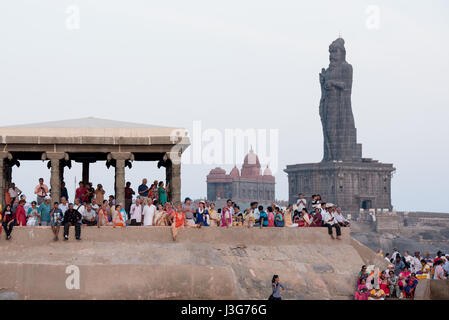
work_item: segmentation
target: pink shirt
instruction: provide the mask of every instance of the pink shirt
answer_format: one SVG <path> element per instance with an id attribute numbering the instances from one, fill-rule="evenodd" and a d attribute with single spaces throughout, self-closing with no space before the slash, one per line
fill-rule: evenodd
<path id="1" fill-rule="evenodd" d="M 34 193 L 39 196 L 46 196 L 46 195 L 48 192 L 48 186 L 44 184 L 42 185 L 38 184 L 35 188 L 35 189 Z M 41 189 L 42 187 L 44 190 L 44 191 Z"/>
<path id="2" fill-rule="evenodd" d="M 274 227 L 274 216 L 273 212 L 269 212 L 267 213 L 268 217 L 268 227 Z"/>

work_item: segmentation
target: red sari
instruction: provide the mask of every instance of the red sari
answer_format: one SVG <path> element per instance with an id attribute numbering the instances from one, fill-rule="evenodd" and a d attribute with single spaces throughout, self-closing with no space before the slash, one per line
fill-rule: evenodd
<path id="1" fill-rule="evenodd" d="M 16 210 L 16 221 L 18 226 L 26 226 L 26 216 L 24 208 L 22 205 L 19 205 Z"/>

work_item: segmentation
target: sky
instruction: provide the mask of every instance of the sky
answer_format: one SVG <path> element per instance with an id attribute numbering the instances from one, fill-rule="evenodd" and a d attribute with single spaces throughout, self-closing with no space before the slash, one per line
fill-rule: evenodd
<path id="1" fill-rule="evenodd" d="M 392 202 L 396 210 L 448 212 L 446 203 L 449 177 L 449 100 L 447 76 L 449 72 L 449 2 L 442 0 L 428 1 L 346 0 L 342 1 L 250 0 L 241 1 L 181 0 L 156 1 L 150 0 L 105 0 L 87 1 L 48 0 L 32 1 L 0 1 L 0 126 L 86 117 L 93 117 L 166 126 L 182 126 L 193 132 L 194 124 L 201 120 L 202 139 L 188 151 L 211 145 L 210 137 L 229 129 L 256 130 L 276 133 L 271 144 L 258 141 L 254 148 L 262 153 L 261 144 L 271 150 L 268 156 L 261 155 L 262 165 L 269 165 L 276 177 L 276 198 L 286 200 L 288 187 L 285 165 L 321 161 L 323 153 L 322 129 L 318 111 L 320 95 L 319 71 L 328 65 L 328 45 L 339 36 L 345 38 L 348 63 L 352 64 L 354 71 L 352 103 L 359 141 L 363 146 L 363 156 L 394 164 L 396 171 L 392 180 Z M 229 171 L 235 162 L 240 166 L 244 157 L 236 154 L 232 162 L 224 160 L 230 149 L 223 146 L 221 161 L 184 164 L 182 170 L 182 195 L 197 198 L 206 196 L 206 176 L 212 168 L 219 166 Z M 19 169 L 15 168 L 12 178 L 26 194 L 30 194 L 40 175 L 49 182 L 50 173 L 44 162 L 24 162 Z M 134 163 L 133 169 L 125 172 L 135 188 L 144 176 L 152 180 L 165 178 L 165 172 L 156 168 L 156 163 Z M 103 162 L 91 165 L 91 181 L 104 184 L 106 192 L 113 190 L 113 171 L 106 168 Z M 81 175 L 81 166 L 77 164 L 70 170 L 66 169 L 65 176 L 70 194 Z"/>

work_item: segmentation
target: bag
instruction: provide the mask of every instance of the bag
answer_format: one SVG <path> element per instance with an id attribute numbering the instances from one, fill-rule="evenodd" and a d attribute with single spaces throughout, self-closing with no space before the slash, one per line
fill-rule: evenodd
<path id="1" fill-rule="evenodd" d="M 275 227 L 284 227 L 284 220 L 281 221 L 275 220 Z"/>

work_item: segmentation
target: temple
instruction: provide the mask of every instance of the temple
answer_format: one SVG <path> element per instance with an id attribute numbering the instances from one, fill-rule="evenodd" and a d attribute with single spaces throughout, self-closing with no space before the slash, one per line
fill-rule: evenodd
<path id="1" fill-rule="evenodd" d="M 263 174 L 258 156 L 251 149 L 244 159 L 241 171 L 235 166 L 228 175 L 223 168 L 212 169 L 207 177 L 207 199 L 213 201 L 231 199 L 240 203 L 248 203 L 252 201 L 257 201 L 261 203 L 272 203 L 275 199 L 275 178 L 268 166 L 264 169 Z"/>
<path id="2" fill-rule="evenodd" d="M 346 60 L 346 52 L 343 39 L 339 38 L 329 46 L 330 62 L 328 69 L 323 68 L 319 76 L 321 88 L 321 95 L 319 111 L 323 129 L 323 160 L 319 163 L 313 163 L 290 165 L 284 170 L 288 175 L 289 191 L 289 202 L 294 203 L 299 193 L 303 193 L 309 200 L 313 194 L 320 194 L 325 201 L 337 204 L 347 213 L 357 216 L 361 209 L 369 209 L 392 210 L 391 197 L 391 177 L 395 169 L 392 164 L 385 164 L 378 161 L 362 157 L 362 145 L 357 143 L 357 136 L 351 101 L 353 74 L 353 68 Z"/>
<path id="3" fill-rule="evenodd" d="M 173 201 L 180 201 L 181 193 L 181 154 L 191 144 L 185 128 L 164 127 L 92 118 L 77 119 L 24 125 L 0 127 L 0 203 L 4 204 L 5 189 L 11 182 L 14 166 L 20 166 L 20 160 L 48 161 L 47 166 L 51 171 L 50 185 L 52 201 L 59 201 L 64 167 L 71 168 L 72 161 L 82 163 L 84 183 L 89 181 L 89 164 L 98 161 L 104 161 L 108 168 L 113 167 L 115 176 L 115 193 L 117 203 L 125 203 L 125 167 L 132 168 L 132 161 L 158 161 L 158 167 L 166 167 L 166 183 L 169 187 L 169 198 Z"/>

